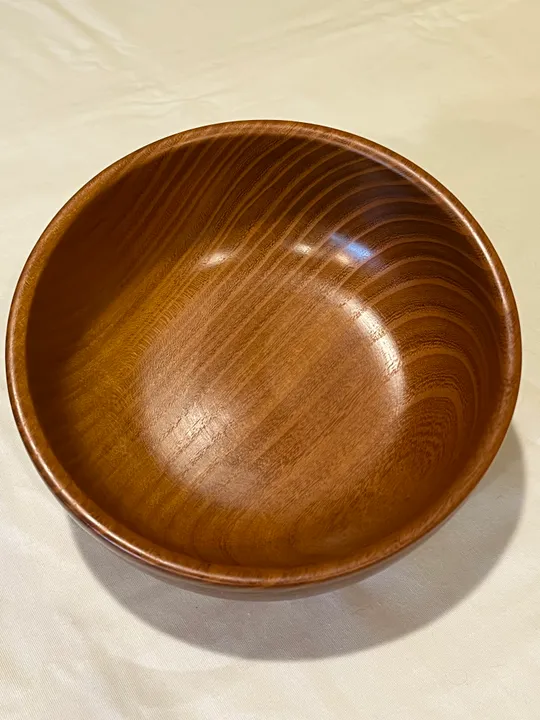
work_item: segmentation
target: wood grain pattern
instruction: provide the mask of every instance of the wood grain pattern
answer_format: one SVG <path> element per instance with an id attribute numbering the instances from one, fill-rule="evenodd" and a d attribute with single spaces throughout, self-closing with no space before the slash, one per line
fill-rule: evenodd
<path id="1" fill-rule="evenodd" d="M 28 261 L 15 294 L 8 331 L 7 367 L 12 404 L 22 436 L 41 474 L 72 513 L 90 529 L 155 569 L 211 588 L 293 589 L 348 578 L 397 552 L 432 529 L 465 498 L 492 461 L 510 422 L 519 384 L 521 349 L 516 306 L 502 264 L 481 229 L 450 193 L 412 164 L 373 143 L 334 130 L 295 123 L 261 121 L 218 125 L 191 131 L 154 143 L 111 166 L 80 191 L 51 222 Z"/>

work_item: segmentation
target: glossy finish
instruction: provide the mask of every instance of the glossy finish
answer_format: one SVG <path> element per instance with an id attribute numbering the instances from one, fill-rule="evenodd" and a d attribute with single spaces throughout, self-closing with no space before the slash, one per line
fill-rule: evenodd
<path id="1" fill-rule="evenodd" d="M 514 300 L 501 263 L 481 229 L 449 192 L 415 166 L 373 143 L 333 130 L 294 123 L 261 121 L 210 126 L 167 138 L 134 153 L 98 175 L 65 206 L 44 233 L 25 268 L 14 298 L 8 332 L 8 378 L 13 407 L 24 440 L 42 476 L 71 512 L 89 528 L 154 569 L 213 588 L 296 590 L 301 586 L 342 580 L 387 558 L 427 533 L 459 504 L 483 475 L 505 435 L 517 397 L 521 358 L 520 334 Z"/>

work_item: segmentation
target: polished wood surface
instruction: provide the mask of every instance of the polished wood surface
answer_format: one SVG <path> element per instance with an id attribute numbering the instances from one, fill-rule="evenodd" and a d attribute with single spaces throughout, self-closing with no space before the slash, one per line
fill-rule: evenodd
<path id="1" fill-rule="evenodd" d="M 462 501 L 490 465 L 511 420 L 519 383 L 521 349 L 517 312 L 507 277 L 491 244 L 465 209 L 439 184 L 410 163 L 373 143 L 333 130 L 294 123 L 261 121 L 210 126 L 167 138 L 130 155 L 98 175 L 63 208 L 44 233 L 25 268 L 14 298 L 8 331 L 7 375 L 15 416 L 29 452 L 48 485 L 83 524 L 152 568 L 208 587 L 289 589 L 346 578 L 383 560 L 427 533 Z"/>

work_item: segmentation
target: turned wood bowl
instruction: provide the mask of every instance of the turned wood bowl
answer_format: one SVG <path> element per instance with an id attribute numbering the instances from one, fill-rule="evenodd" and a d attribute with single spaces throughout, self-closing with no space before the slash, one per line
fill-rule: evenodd
<path id="1" fill-rule="evenodd" d="M 16 421 L 30 455 L 47 484 L 78 521 L 129 557 L 201 591 L 268 593 L 315 589 L 348 581 L 415 542 L 448 516 L 475 486 L 492 461 L 507 430 L 516 401 L 521 365 L 521 342 L 516 307 L 508 279 L 495 250 L 475 220 L 445 188 L 418 167 L 379 145 L 336 130 L 291 122 L 257 121 L 223 124 L 187 131 L 139 149 L 98 174 L 64 206 L 42 235 L 23 270 L 12 305 L 7 338 L 8 385 Z"/>

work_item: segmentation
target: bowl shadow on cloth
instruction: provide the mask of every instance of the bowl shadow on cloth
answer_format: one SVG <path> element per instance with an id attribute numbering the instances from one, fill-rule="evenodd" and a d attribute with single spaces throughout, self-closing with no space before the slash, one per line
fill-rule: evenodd
<path id="1" fill-rule="evenodd" d="M 218 599 L 183 590 L 151 576 L 117 556 L 73 522 L 72 532 L 83 559 L 97 580 L 118 602 L 146 624 L 183 642 L 219 653 L 248 659 L 293 660 L 339 656 L 360 651 L 398 639 L 435 621 L 467 598 L 494 569 L 502 558 L 520 519 L 525 493 L 525 472 L 522 448 L 512 426 L 493 464 L 473 493 L 445 524 L 421 543 L 376 574 L 343 589 L 307 598 L 272 602 Z"/>

